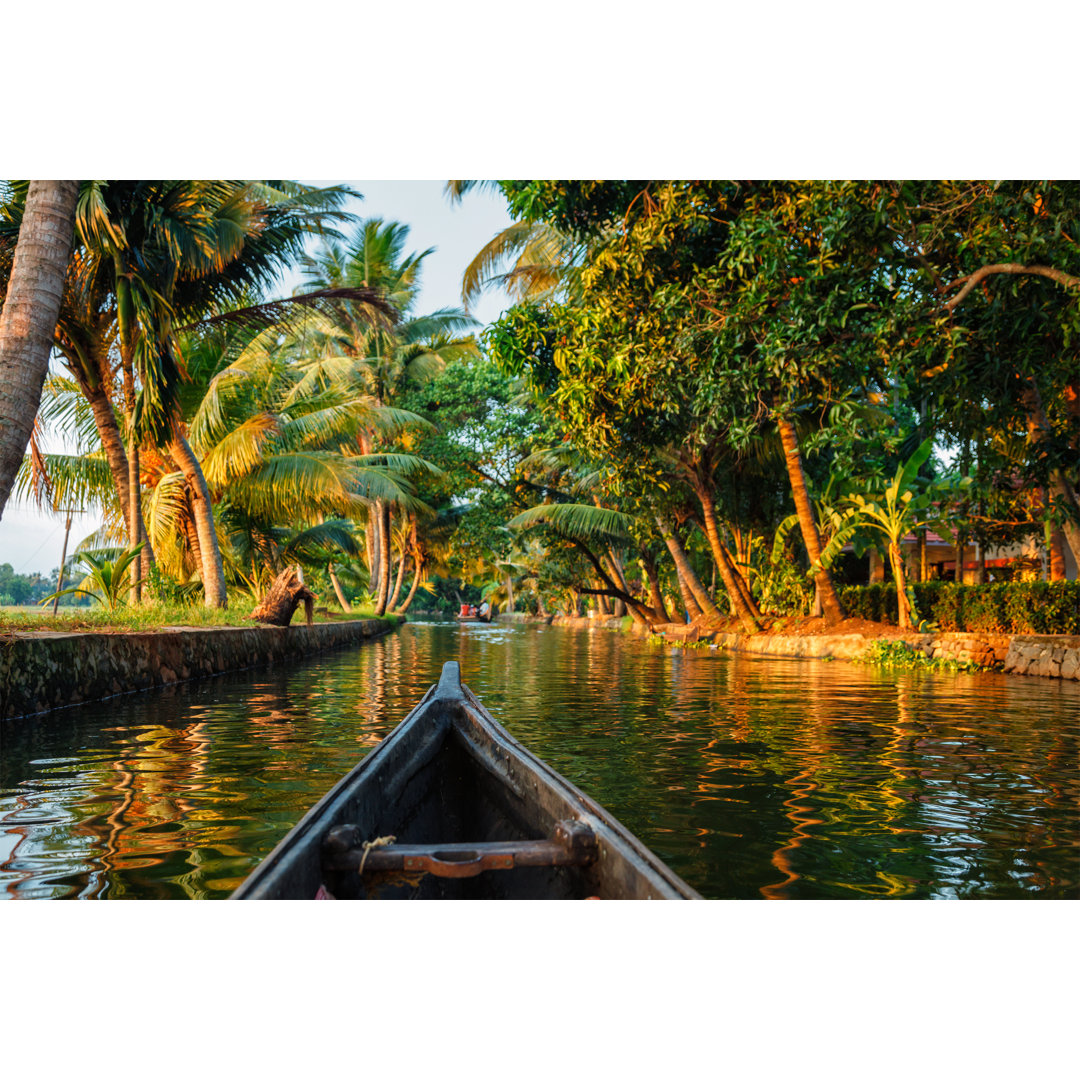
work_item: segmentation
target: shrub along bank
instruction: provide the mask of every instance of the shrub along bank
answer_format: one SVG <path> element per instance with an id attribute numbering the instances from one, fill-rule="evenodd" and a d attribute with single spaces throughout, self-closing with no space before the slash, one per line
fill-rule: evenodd
<path id="1" fill-rule="evenodd" d="M 911 586 L 916 608 L 915 622 L 923 621 L 939 630 L 1016 634 L 1080 634 L 1080 581 L 1055 581 L 1051 582 L 1018 582 L 963 585 L 950 582 L 923 582 Z M 892 582 L 843 589 L 841 596 L 849 616 L 893 624 L 897 622 L 897 591 Z"/>

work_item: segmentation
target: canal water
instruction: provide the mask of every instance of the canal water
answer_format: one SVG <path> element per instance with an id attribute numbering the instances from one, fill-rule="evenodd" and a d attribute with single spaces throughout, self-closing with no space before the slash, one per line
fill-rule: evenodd
<path id="1" fill-rule="evenodd" d="M 705 897 L 758 899 L 873 898 L 1077 898 L 1080 894 L 1080 769 L 1080 685 L 1003 676 L 891 672 L 840 662 L 770 660 L 651 645 L 632 635 L 544 626 L 413 623 L 373 643 L 274 670 L 236 674 L 0 724 L 0 896 L 7 898 L 225 898 L 317 799 L 390 731 L 437 678 L 445 659 L 460 660 L 464 680 L 513 735 L 601 803 Z"/>

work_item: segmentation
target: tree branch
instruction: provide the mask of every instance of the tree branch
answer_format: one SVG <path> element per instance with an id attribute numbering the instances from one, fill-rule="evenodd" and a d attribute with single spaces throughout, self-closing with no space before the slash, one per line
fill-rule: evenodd
<path id="1" fill-rule="evenodd" d="M 606 571 L 599 560 L 586 545 L 576 538 L 558 534 L 564 539 L 568 540 L 583 553 L 596 570 L 601 580 L 610 587 L 604 590 L 578 589 L 582 593 L 596 593 L 612 596 L 622 600 L 626 604 L 639 610 L 650 624 L 659 618 L 659 614 L 653 609 L 617 586 Z"/>
<path id="2" fill-rule="evenodd" d="M 988 276 L 999 274 L 1034 275 L 1048 278 L 1066 287 L 1074 287 L 1080 284 L 1080 277 L 1072 276 L 1054 268 L 1040 265 L 1026 265 L 1015 263 L 985 265 L 971 274 L 962 276 L 947 286 L 946 290 L 962 285 L 961 291 L 943 306 L 950 312 L 956 308 L 978 284 Z"/>

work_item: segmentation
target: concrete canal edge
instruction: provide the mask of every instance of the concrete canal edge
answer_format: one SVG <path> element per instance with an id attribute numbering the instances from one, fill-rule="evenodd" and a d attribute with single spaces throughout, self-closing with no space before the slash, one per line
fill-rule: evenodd
<path id="1" fill-rule="evenodd" d="M 392 620 L 370 619 L 283 627 L 166 627 L 154 631 L 130 633 L 72 633 L 50 632 L 17 633 L 0 637 L 0 719 L 43 713 L 53 709 L 216 674 L 299 659 L 312 654 L 360 642 L 394 630 L 399 623 Z"/>
<path id="2" fill-rule="evenodd" d="M 695 627 L 669 624 L 661 629 L 668 640 L 709 641 L 721 648 L 743 654 L 784 658 L 824 658 L 854 660 L 864 657 L 877 641 L 901 641 L 932 659 L 949 659 L 1003 671 L 1010 674 L 1080 681 L 1080 636 L 1058 635 L 1026 635 L 956 632 L 912 633 L 881 638 L 854 634 L 804 635 L 719 633 L 709 636 L 695 634 Z M 557 615 L 542 620 L 522 615 L 497 616 L 516 621 L 549 621 L 553 625 L 581 628 L 625 629 L 623 620 L 614 618 L 588 618 Z M 644 631 L 634 624 L 630 629 L 638 634 Z"/>

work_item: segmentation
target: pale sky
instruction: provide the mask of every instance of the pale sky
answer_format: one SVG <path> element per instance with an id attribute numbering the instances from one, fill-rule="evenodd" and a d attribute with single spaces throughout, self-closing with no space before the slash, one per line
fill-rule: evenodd
<path id="1" fill-rule="evenodd" d="M 444 180 L 399 181 L 341 181 L 320 179 L 305 181 L 320 184 L 345 183 L 365 197 L 352 208 L 358 215 L 402 222 L 410 226 L 408 250 L 438 249 L 425 260 L 421 295 L 416 309 L 418 313 L 460 305 L 461 280 L 465 267 L 488 240 L 511 222 L 503 198 L 495 194 L 475 189 L 453 207 L 443 194 Z M 63 515 L 45 513 L 10 500 L 0 521 L 0 564 L 10 563 L 17 574 L 38 572 L 47 575 L 60 561 L 64 532 Z M 475 303 L 472 313 L 483 325 L 495 320 L 509 302 L 501 291 L 487 292 Z M 69 552 L 85 537 L 100 527 L 100 519 L 91 513 L 74 516 Z M 300 281 L 298 276 L 283 281 L 280 295 L 288 295 Z M 46 447 L 60 449 L 53 440 Z"/>

